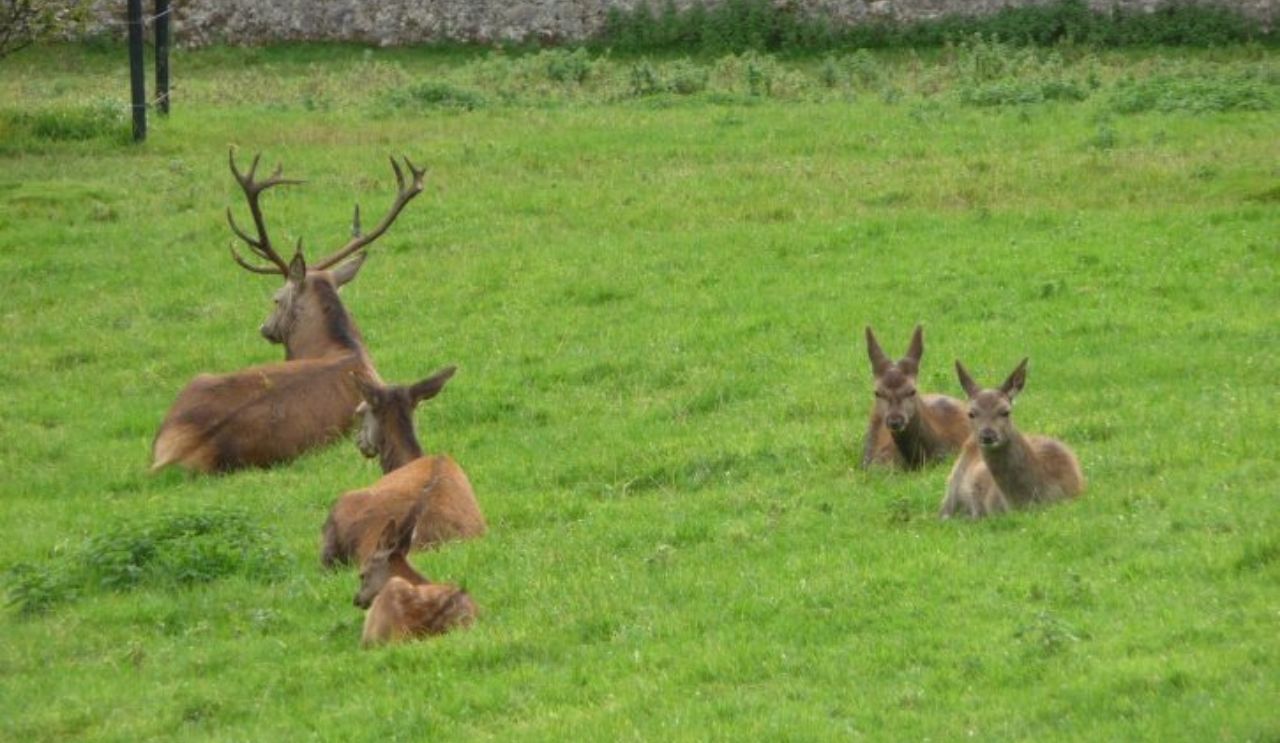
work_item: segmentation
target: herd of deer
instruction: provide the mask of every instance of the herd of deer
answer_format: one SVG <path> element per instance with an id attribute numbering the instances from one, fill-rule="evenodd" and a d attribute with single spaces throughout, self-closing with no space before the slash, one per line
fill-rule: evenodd
<path id="1" fill-rule="evenodd" d="M 157 432 L 152 445 L 152 470 L 176 465 L 192 471 L 210 473 L 275 465 L 342 437 L 359 421 L 356 443 L 364 457 L 378 457 L 384 476 L 367 488 L 346 493 L 336 500 L 322 528 L 321 562 L 327 569 L 352 562 L 360 566 L 360 586 L 354 604 L 367 610 L 361 644 L 370 645 L 445 632 L 474 622 L 476 606 L 465 590 L 427 579 L 408 563 L 408 552 L 485 534 L 486 523 L 464 470 L 448 455 L 425 456 L 414 432 L 413 413 L 418 403 L 437 395 L 456 371 L 450 366 L 410 386 L 386 386 L 378 376 L 356 325 L 339 298 L 338 289 L 355 278 L 365 258 L 365 249 L 389 228 L 406 205 L 423 190 L 424 170 L 403 159 L 409 175 L 391 158 L 399 191 L 389 211 L 371 232 L 362 234 L 357 204 L 352 237 L 333 254 L 308 266 L 300 240 L 288 263 L 271 244 L 260 203 L 263 190 L 300 181 L 283 178 L 280 166 L 266 180 L 256 180 L 259 157 L 242 173 L 230 153 L 230 170 L 245 193 L 256 235 L 244 231 L 227 208 L 229 227 L 265 265 L 252 263 L 231 247 L 232 260 L 250 272 L 281 276 L 286 282 L 274 295 L 275 308 L 260 329 L 266 340 L 284 345 L 286 361 L 254 366 L 229 374 L 199 374 L 179 394 Z M 1014 426 L 1010 414 L 1012 401 L 1025 385 L 1026 358 L 998 389 L 981 389 L 957 360 L 956 369 L 968 402 L 940 395 L 917 395 L 916 382 L 923 350 L 922 328 L 916 328 L 906 355 L 895 363 L 887 357 L 869 326 L 865 336 L 875 381 L 875 397 L 861 465 L 918 469 L 960 452 L 948 481 L 940 516 L 966 515 L 976 519 L 1016 507 L 1073 497 L 1083 491 L 1084 481 L 1077 459 L 1066 445 L 1052 438 L 1023 436 Z"/>

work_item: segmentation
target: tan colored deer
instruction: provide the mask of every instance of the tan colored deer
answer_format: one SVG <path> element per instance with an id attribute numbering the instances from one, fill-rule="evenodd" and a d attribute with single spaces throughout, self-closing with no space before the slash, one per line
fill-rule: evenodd
<path id="1" fill-rule="evenodd" d="M 356 606 L 367 610 L 360 643 L 366 647 L 409 639 L 419 636 L 442 634 L 454 628 L 470 626 L 474 621 L 478 610 L 468 593 L 456 586 L 434 583 L 416 571 L 408 562 L 406 556 L 415 540 L 414 530 L 427 503 L 424 496 L 402 521 L 389 520 L 380 532 L 376 548 L 361 564 L 360 586 L 354 600 Z"/>
<path id="2" fill-rule="evenodd" d="M 293 458 L 306 451 L 334 440 L 351 427 L 360 397 L 352 377 L 355 373 L 376 379 L 376 373 L 358 330 L 338 296 L 338 288 L 354 279 L 367 254 L 363 252 L 342 263 L 382 235 L 409 201 L 422 191 L 424 172 L 405 160 L 412 179 L 407 183 L 400 165 L 392 160 L 399 190 L 391 209 L 371 233 L 360 235 L 358 206 L 352 238 L 336 252 L 308 268 L 299 244 L 292 261 L 286 263 L 271 244 L 259 200 L 261 193 L 274 186 L 300 182 L 282 178 L 280 167 L 267 180 L 254 180 L 259 158 L 255 157 L 247 173 L 240 173 L 232 154 L 229 158 L 231 171 L 245 193 L 258 236 L 252 237 L 237 225 L 228 207 L 227 217 L 232 230 L 269 266 L 251 264 L 232 248 L 232 259 L 253 273 L 282 275 L 286 284 L 274 294 L 275 308 L 261 328 L 262 336 L 286 347 L 286 362 L 258 365 L 230 374 L 200 374 L 180 392 L 153 439 L 152 471 L 174 464 L 198 472 L 222 472 L 250 466 L 266 466 Z"/>
<path id="3" fill-rule="evenodd" d="M 448 540 L 475 538 L 486 533 L 486 523 L 464 470 L 448 455 L 424 456 L 413 428 L 413 411 L 419 402 L 436 396 L 456 371 L 450 366 L 412 385 L 387 387 L 374 380 L 359 376 L 355 380 L 364 399 L 362 424 L 357 436 L 357 446 L 366 457 L 379 457 L 384 476 L 366 489 L 346 493 L 335 502 L 323 527 L 321 561 L 327 568 L 350 561 L 363 562 L 374 551 L 379 535 L 388 522 L 401 521 L 418 505 L 412 548 L 419 549 L 434 547 Z"/>
<path id="4" fill-rule="evenodd" d="M 940 516 L 945 519 L 957 514 L 979 518 L 1036 503 L 1047 503 L 1077 496 L 1084 490 L 1085 482 L 1077 457 L 1064 443 L 1048 437 L 1023 435 L 1015 428 L 1011 415 L 1012 401 L 1025 385 L 1027 359 L 1024 358 L 999 389 L 982 389 L 976 384 L 962 364 L 957 360 L 956 367 L 960 382 L 969 399 L 969 425 L 972 433 L 950 474 Z"/>
<path id="5" fill-rule="evenodd" d="M 905 356 L 897 362 L 891 361 L 884 352 L 870 327 L 866 327 L 866 342 L 875 382 L 875 399 L 865 439 L 862 463 L 863 468 L 881 464 L 910 469 L 917 469 L 948 457 L 962 446 L 969 435 L 963 401 L 943 395 L 918 395 L 917 376 L 923 352 L 923 328 L 917 324 Z"/>

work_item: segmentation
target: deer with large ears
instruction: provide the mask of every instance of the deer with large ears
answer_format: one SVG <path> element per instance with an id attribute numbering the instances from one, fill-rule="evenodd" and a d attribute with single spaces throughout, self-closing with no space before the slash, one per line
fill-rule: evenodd
<path id="1" fill-rule="evenodd" d="M 866 328 L 866 342 L 875 382 L 875 399 L 865 439 L 862 464 L 864 468 L 880 464 L 916 469 L 948 457 L 962 446 L 969 434 L 963 403 L 956 399 L 938 394 L 920 395 L 917 389 L 917 377 L 924 348 L 922 327 L 917 324 L 905 356 L 896 362 L 885 355 L 870 326 Z"/>
<path id="2" fill-rule="evenodd" d="M 253 273 L 282 276 L 286 282 L 274 295 L 275 308 L 260 329 L 265 339 L 285 345 L 286 362 L 254 366 L 231 374 L 199 374 L 178 395 L 152 442 L 152 471 L 173 465 L 200 472 L 222 472 L 249 466 L 266 466 L 293 458 L 310 449 L 330 442 L 351 428 L 360 399 L 352 375 L 377 376 L 358 329 L 338 297 L 338 288 L 355 278 L 366 255 L 364 249 L 385 232 L 408 202 L 423 190 L 424 171 L 405 160 L 412 180 L 407 181 L 399 164 L 391 160 L 399 189 L 391 209 L 370 234 L 361 234 L 357 206 L 352 238 L 331 255 L 308 266 L 300 242 L 291 261 L 286 262 L 272 245 L 260 203 L 260 194 L 271 187 L 301 182 L 281 177 L 281 167 L 265 180 L 256 180 L 257 156 L 246 174 L 237 168 L 233 154 L 229 156 L 231 172 L 245 193 L 257 235 L 253 237 L 237 224 L 229 207 L 226 215 L 231 228 L 265 264 L 250 263 L 232 247 L 231 254 L 237 264 Z"/>
<path id="3" fill-rule="evenodd" d="M 322 529 L 321 562 L 327 567 L 352 561 L 363 562 L 373 552 L 384 526 L 393 521 L 403 522 L 411 512 L 417 513 L 412 547 L 418 549 L 434 547 L 446 541 L 481 537 L 488 529 L 469 480 L 459 464 L 447 455 L 425 456 L 413 428 L 413 412 L 419 402 L 436 396 L 456 371 L 452 365 L 412 385 L 387 387 L 373 379 L 357 376 L 356 383 L 364 401 L 361 407 L 363 417 L 356 444 L 366 457 L 379 457 L 384 476 L 367 488 L 346 493 L 335 502 Z"/>
<path id="4" fill-rule="evenodd" d="M 979 518 L 1031 504 L 1052 502 L 1077 496 L 1084 490 L 1085 482 L 1077 457 L 1063 442 L 1048 437 L 1023 435 L 1015 428 L 1011 414 L 1013 400 L 1025 385 L 1027 360 L 1025 357 L 1001 386 L 995 389 L 982 389 L 972 378 L 960 361 L 955 364 L 961 385 L 969 399 L 969 423 L 971 435 L 950 474 L 940 516 L 945 519 L 957 514 Z"/>
<path id="5" fill-rule="evenodd" d="M 454 628 L 468 626 L 474 622 L 477 609 L 469 594 L 456 586 L 434 583 L 415 570 L 408 562 L 406 557 L 414 540 L 415 525 L 426 506 L 427 492 L 401 521 L 389 520 L 379 533 L 376 549 L 361 563 L 360 586 L 354 600 L 356 606 L 367 610 L 360 643 L 366 647 L 414 638 L 418 636 L 442 634 Z"/>

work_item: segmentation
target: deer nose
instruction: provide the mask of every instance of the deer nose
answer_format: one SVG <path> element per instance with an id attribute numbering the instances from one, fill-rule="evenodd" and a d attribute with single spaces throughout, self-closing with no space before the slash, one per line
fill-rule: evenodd
<path id="1" fill-rule="evenodd" d="M 900 431 L 905 428 L 906 422 L 906 416 L 894 414 L 896 415 L 891 415 L 886 418 L 886 424 L 891 431 Z"/>
<path id="2" fill-rule="evenodd" d="M 998 439 L 996 432 L 992 429 L 982 429 L 979 433 L 979 442 L 982 444 L 988 445 L 996 443 Z"/>

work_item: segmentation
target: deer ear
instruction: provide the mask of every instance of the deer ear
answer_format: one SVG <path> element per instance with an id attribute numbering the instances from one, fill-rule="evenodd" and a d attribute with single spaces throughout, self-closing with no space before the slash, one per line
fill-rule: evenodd
<path id="1" fill-rule="evenodd" d="M 410 397 L 415 405 L 423 400 L 432 398 L 438 394 L 456 371 L 456 366 L 449 366 L 439 371 L 432 376 L 416 383 L 410 387 Z"/>
<path id="2" fill-rule="evenodd" d="M 340 288 L 350 281 L 355 278 L 367 256 L 366 252 L 360 252 L 353 258 L 343 263 L 332 271 L 333 278 L 336 286 Z"/>
<path id="3" fill-rule="evenodd" d="M 1024 388 L 1026 379 L 1026 369 L 1029 358 L 1024 358 L 1001 386 L 1000 390 L 1005 396 L 1011 400 Z"/>
<path id="4" fill-rule="evenodd" d="M 981 390 L 980 386 L 976 383 L 959 360 L 956 360 L 956 369 L 959 380 L 962 387 L 969 399 L 973 399 L 978 395 Z"/>
<path id="5" fill-rule="evenodd" d="M 352 376 L 355 382 L 357 388 L 364 400 L 372 406 L 379 401 L 382 393 L 382 388 L 363 374 L 356 372 L 352 372 Z"/>
<path id="6" fill-rule="evenodd" d="M 393 551 L 397 545 L 400 530 L 399 529 L 396 521 L 392 519 L 385 524 L 379 537 L 377 548 L 380 551 Z"/>
<path id="7" fill-rule="evenodd" d="M 922 325 L 917 325 L 915 329 L 904 359 L 911 361 L 917 369 L 923 354 L 923 330 Z"/>
<path id="8" fill-rule="evenodd" d="M 870 326 L 867 326 L 865 330 L 868 354 L 871 363 L 873 374 L 879 376 L 892 365 L 891 360 L 885 354 L 877 340 Z"/>
<path id="9" fill-rule="evenodd" d="M 298 246 L 288 268 L 287 281 L 292 284 L 300 285 L 305 278 L 307 269 L 304 257 L 303 256 L 301 242 L 300 240 Z"/>

